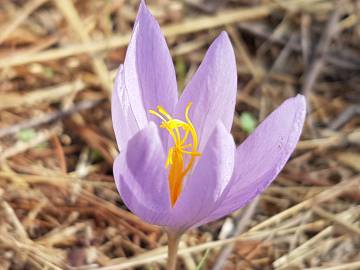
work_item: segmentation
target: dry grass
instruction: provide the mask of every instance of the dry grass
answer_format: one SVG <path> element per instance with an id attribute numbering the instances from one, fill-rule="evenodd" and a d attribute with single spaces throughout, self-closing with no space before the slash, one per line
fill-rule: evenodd
<path id="1" fill-rule="evenodd" d="M 285 98 L 300 92 L 306 95 L 310 107 L 302 138 L 292 158 L 274 184 L 250 205 L 228 217 L 191 231 L 184 236 L 181 244 L 179 269 L 195 269 L 205 252 L 210 250 L 203 269 L 360 269 L 360 146 L 359 94 L 360 50 L 359 3 L 355 0 L 332 1 L 318 0 L 260 0 L 251 5 L 241 0 L 216 1 L 212 0 L 148 0 L 149 7 L 161 23 L 172 53 L 180 86 L 185 85 L 198 66 L 209 44 L 220 31 L 226 30 L 232 39 L 238 63 L 239 85 L 236 113 L 232 133 L 239 144 L 246 136 L 241 117 L 245 111 L 260 121 Z M 110 117 L 109 95 L 116 68 L 123 61 L 137 7 L 137 1 L 112 0 L 106 1 L 86 0 L 1 0 L 0 12 L 0 269 L 164 269 L 166 238 L 162 229 L 144 223 L 127 211 L 115 189 L 112 176 L 112 162 L 117 153 Z"/>

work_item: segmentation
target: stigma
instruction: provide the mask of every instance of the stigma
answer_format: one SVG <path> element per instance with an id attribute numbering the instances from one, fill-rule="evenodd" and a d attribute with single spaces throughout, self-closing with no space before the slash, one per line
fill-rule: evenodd
<path id="1" fill-rule="evenodd" d="M 165 166 L 168 170 L 168 175 L 170 199 L 173 208 L 183 188 L 183 183 L 186 176 L 191 170 L 195 162 L 195 158 L 201 155 L 201 153 L 197 151 L 198 145 L 198 137 L 194 126 L 189 117 L 189 111 L 192 104 L 191 102 L 186 106 L 185 113 L 185 121 L 173 118 L 163 107 L 157 105 L 157 111 L 149 110 L 149 112 L 162 120 L 160 127 L 166 130 L 169 134 L 173 141 L 173 145 L 169 148 Z"/>

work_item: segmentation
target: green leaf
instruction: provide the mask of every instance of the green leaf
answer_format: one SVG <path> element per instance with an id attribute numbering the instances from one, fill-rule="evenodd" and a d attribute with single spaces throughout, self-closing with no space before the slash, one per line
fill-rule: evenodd
<path id="1" fill-rule="evenodd" d="M 44 67 L 43 72 L 43 74 L 46 78 L 51 79 L 53 78 L 55 74 L 54 73 L 53 69 L 52 69 L 48 67 Z"/>
<path id="2" fill-rule="evenodd" d="M 35 138 L 36 136 L 36 131 L 33 129 L 22 129 L 24 130 L 20 130 L 16 135 L 17 139 L 23 142 L 28 142 Z"/>
<path id="3" fill-rule="evenodd" d="M 209 254 L 210 249 L 207 249 L 205 252 L 204 256 L 202 257 L 199 263 L 196 268 L 196 270 L 202 270 L 206 260 Z"/>
<path id="4" fill-rule="evenodd" d="M 97 162 L 103 160 L 103 159 L 102 155 L 100 151 L 96 149 L 91 149 L 90 156 L 91 160 L 95 162 Z"/>
<path id="5" fill-rule="evenodd" d="M 242 128 L 245 132 L 249 134 L 250 133 L 255 129 L 257 122 L 256 118 L 254 117 L 252 113 L 248 112 L 243 112 L 240 116 L 240 123 Z"/>
<path id="6" fill-rule="evenodd" d="M 36 149 L 45 149 L 49 146 L 48 143 L 49 142 L 43 142 L 35 146 Z"/>

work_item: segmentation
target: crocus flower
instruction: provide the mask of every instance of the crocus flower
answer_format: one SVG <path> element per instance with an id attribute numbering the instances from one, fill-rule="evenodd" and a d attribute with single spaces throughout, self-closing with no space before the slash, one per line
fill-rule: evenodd
<path id="1" fill-rule="evenodd" d="M 220 218 L 244 206 L 267 187 L 273 181 L 284 166 L 299 139 L 305 116 L 305 98 L 300 95 L 288 99 L 266 118 L 246 140 L 237 149 L 230 133 L 233 120 L 237 88 L 237 73 L 234 53 L 228 35 L 224 32 L 219 35 L 209 48 L 199 68 L 179 99 L 173 63 L 165 40 L 156 21 L 142 2 L 136 20 L 124 63 L 120 67 L 116 78 L 112 101 L 112 119 L 118 146 L 121 151 L 114 163 L 114 175 L 118 191 L 127 207 L 135 214 L 148 223 L 159 225 L 179 233 L 189 229 Z"/>

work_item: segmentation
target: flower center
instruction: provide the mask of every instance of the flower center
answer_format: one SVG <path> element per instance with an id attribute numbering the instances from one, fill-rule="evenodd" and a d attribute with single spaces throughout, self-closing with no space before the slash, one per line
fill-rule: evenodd
<path id="1" fill-rule="evenodd" d="M 186 121 L 172 118 L 170 114 L 161 106 L 157 106 L 158 112 L 153 110 L 148 111 L 162 120 L 160 127 L 168 131 L 169 134 L 173 140 L 173 146 L 169 148 L 165 167 L 170 169 L 168 177 L 169 183 L 170 197 L 172 206 L 173 208 L 182 190 L 184 178 L 189 173 L 195 162 L 195 157 L 202 155 L 197 151 L 198 143 L 197 133 L 188 115 L 192 103 L 190 101 L 185 110 L 185 117 Z M 189 156 L 189 159 L 184 157 Z"/>

